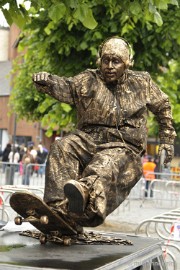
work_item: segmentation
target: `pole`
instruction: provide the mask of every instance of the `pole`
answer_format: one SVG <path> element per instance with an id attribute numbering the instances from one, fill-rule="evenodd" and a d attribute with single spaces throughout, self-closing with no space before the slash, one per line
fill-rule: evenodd
<path id="1" fill-rule="evenodd" d="M 13 146 L 13 150 L 12 163 L 14 163 L 15 147 L 16 137 L 16 133 L 17 117 L 15 112 L 14 115 L 14 123 L 13 138 L 12 142 Z M 13 185 L 14 181 L 15 166 L 12 164 L 11 163 L 10 170 L 10 185 Z"/>

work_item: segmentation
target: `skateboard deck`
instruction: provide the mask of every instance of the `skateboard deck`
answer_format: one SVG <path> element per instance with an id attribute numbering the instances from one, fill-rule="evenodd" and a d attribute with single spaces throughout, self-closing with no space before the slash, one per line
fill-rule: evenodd
<path id="1" fill-rule="evenodd" d="M 10 198 L 10 206 L 21 216 L 19 216 L 15 218 L 15 222 L 17 225 L 21 225 L 23 221 L 24 222 L 29 222 L 37 229 L 41 232 L 46 235 L 50 234 L 50 235 L 69 236 L 77 234 L 77 231 L 73 228 L 64 220 L 59 215 L 52 211 L 48 205 L 40 198 L 36 195 L 32 193 L 24 191 L 22 192 L 14 192 Z"/>

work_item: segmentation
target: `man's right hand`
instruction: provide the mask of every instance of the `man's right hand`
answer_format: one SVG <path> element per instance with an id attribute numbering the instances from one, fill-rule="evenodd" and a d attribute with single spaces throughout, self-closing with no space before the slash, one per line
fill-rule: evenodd
<path id="1" fill-rule="evenodd" d="M 36 84 L 46 85 L 50 83 L 51 81 L 50 77 L 49 79 L 50 73 L 44 72 L 40 72 L 38 73 L 34 73 L 32 78 L 33 82 L 38 83 Z"/>

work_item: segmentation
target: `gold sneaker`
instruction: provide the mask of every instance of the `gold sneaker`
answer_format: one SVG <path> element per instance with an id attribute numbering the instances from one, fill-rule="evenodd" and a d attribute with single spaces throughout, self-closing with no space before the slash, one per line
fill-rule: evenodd
<path id="1" fill-rule="evenodd" d="M 86 206 L 89 194 L 88 189 L 83 185 L 79 182 L 75 180 L 69 180 L 64 186 L 64 193 L 66 197 L 68 200 L 68 210 L 71 212 L 81 214 L 83 213 Z"/>

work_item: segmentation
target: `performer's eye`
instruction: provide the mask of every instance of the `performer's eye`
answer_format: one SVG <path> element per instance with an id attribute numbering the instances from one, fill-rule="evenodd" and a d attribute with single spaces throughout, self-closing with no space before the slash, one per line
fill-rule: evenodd
<path id="1" fill-rule="evenodd" d="M 109 60 L 107 59 L 103 59 L 103 63 L 107 65 L 108 63 L 109 65 Z"/>
<path id="2" fill-rule="evenodd" d="M 121 62 L 118 60 L 114 60 L 113 63 L 115 64 L 119 64 Z"/>
<path id="3" fill-rule="evenodd" d="M 113 58 L 112 60 L 113 64 L 117 65 L 118 64 L 123 64 L 122 60 L 118 58 Z"/>

